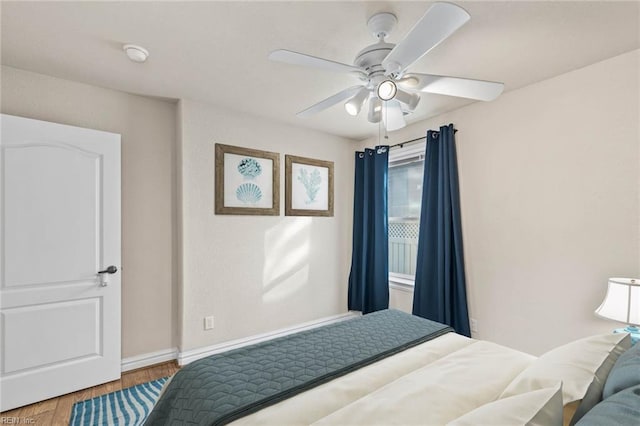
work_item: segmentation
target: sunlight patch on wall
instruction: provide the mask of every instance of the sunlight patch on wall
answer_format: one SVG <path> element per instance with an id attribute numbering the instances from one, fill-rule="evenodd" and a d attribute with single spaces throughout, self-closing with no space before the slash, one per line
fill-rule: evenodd
<path id="1" fill-rule="evenodd" d="M 293 272 L 293 274 L 278 278 L 280 279 L 270 288 L 267 288 L 263 296 L 263 301 L 269 303 L 284 300 L 295 293 L 307 284 L 309 276 L 309 265 L 304 265 L 303 267 Z"/>
<path id="2" fill-rule="evenodd" d="M 264 246 L 265 258 L 263 273 L 263 302 L 273 302 L 285 299 L 307 284 L 309 275 L 310 236 L 312 217 L 299 217 L 286 220 L 268 230 L 265 234 Z"/>

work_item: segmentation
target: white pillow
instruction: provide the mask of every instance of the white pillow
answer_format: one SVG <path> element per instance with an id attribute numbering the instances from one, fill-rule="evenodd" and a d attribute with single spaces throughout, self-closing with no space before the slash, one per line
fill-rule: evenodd
<path id="1" fill-rule="evenodd" d="M 509 397 L 488 403 L 460 417 L 446 426 L 475 426 L 479 425 L 506 426 L 520 425 L 535 426 L 562 426 L 563 422 L 562 387 L 560 382 L 556 386 Z"/>
<path id="2" fill-rule="evenodd" d="M 606 334 L 593 336 L 581 339 L 559 347 L 544 354 L 525 369 L 509 384 L 500 397 L 503 398 L 553 386 L 558 381 L 562 381 L 562 391 L 564 404 L 583 399 L 593 381 L 603 386 L 610 369 L 622 352 L 630 347 L 630 339 L 628 334 Z"/>

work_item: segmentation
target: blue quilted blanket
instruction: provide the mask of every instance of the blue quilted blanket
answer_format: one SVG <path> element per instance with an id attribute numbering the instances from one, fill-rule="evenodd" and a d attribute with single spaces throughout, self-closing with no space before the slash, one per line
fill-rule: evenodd
<path id="1" fill-rule="evenodd" d="M 176 373 L 147 419 L 145 425 L 222 425 L 227 423 L 384 358 L 453 330 L 448 326 L 395 310 L 383 310 L 354 319 L 332 324 L 204 358 L 187 365 Z"/>

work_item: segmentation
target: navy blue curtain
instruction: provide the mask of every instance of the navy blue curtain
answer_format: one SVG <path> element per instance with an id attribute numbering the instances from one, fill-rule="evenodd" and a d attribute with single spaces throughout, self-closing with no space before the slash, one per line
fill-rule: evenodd
<path id="1" fill-rule="evenodd" d="M 388 216 L 387 211 L 388 201 L 388 146 L 379 146 L 374 149 L 367 149 L 363 152 L 355 152 L 355 173 L 352 262 L 349 279 L 348 302 L 348 309 L 360 311 L 364 314 L 388 308 L 389 295 L 388 282 Z"/>
<path id="2" fill-rule="evenodd" d="M 462 335 L 470 336 L 466 291 L 461 225 L 457 163 L 453 123 L 440 128 L 440 132 L 428 131 L 424 169 L 422 199 L 413 306 L 413 314 L 449 325 Z"/>

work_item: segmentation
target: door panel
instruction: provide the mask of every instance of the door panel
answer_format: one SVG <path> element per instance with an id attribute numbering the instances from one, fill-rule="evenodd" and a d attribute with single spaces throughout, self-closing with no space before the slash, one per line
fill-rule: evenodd
<path id="1" fill-rule="evenodd" d="M 120 378 L 120 272 L 107 276 L 97 273 L 110 265 L 121 266 L 120 181 L 120 135 L 5 115 L 1 115 L 0 174 L 0 313 L 2 340 L 0 378 L 0 403 L 2 411 Z"/>
<path id="2" fill-rule="evenodd" d="M 54 367 L 58 364 L 101 355 L 102 350 L 101 345 L 102 340 L 100 324 L 102 298 L 93 298 L 43 304 L 7 309 L 2 313 L 4 330 L 4 343 L 2 353 L 4 359 L 2 373 L 12 373 L 42 367 Z M 49 351 L 42 351 L 41 347 L 48 347 Z M 24 339 L 25 334 L 30 338 Z M 64 334 L 58 331 L 65 330 Z"/>
<path id="3" fill-rule="evenodd" d="M 100 262 L 99 242 L 101 222 L 100 211 L 100 157 L 94 153 L 87 153 L 76 148 L 62 145 L 26 145 L 7 147 L 4 151 L 5 177 L 4 196 L 5 200 L 4 223 L 5 235 L 4 266 L 4 286 L 10 287 L 87 279 L 94 277 Z M 74 209 L 68 209 L 71 202 Z"/>

